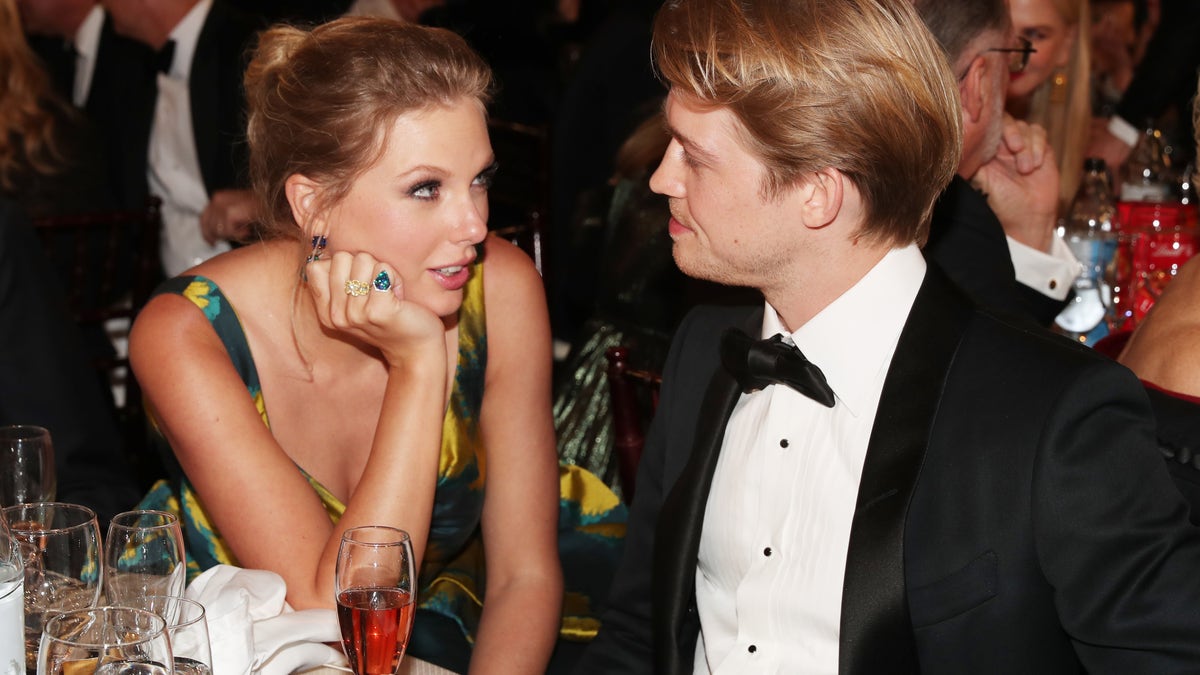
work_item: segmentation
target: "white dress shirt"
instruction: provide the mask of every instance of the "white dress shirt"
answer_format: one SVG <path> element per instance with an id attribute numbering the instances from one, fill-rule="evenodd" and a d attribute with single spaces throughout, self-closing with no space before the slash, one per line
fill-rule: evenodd
<path id="1" fill-rule="evenodd" d="M 212 0 L 201 0 L 171 32 L 170 39 L 175 41 L 174 58 L 169 73 L 157 75 L 158 92 L 149 146 L 148 165 L 148 179 L 151 193 L 162 198 L 163 233 L 161 247 L 162 262 L 166 276 L 173 276 L 219 253 L 229 250 L 230 246 L 225 240 L 210 246 L 202 237 L 199 216 L 210 201 L 200 169 L 192 122 L 188 80 L 199 35 L 212 4 Z"/>
<path id="2" fill-rule="evenodd" d="M 849 538 L 863 464 L 882 388 L 898 339 L 925 274 L 926 263 L 916 245 L 891 251 L 852 288 L 790 335 L 773 308 L 767 303 L 761 336 L 783 334 L 823 371 L 837 399 L 830 409 L 781 384 L 740 396 L 728 424 L 705 512 L 697 565 L 696 596 L 701 626 L 693 670 L 697 673 L 837 673 L 842 592 Z"/>
<path id="3" fill-rule="evenodd" d="M 75 106 L 81 108 L 85 107 L 94 73 L 99 47 L 100 38 L 105 16 L 102 7 L 97 3 L 89 12 L 77 31 L 73 41 L 75 53 L 75 70 L 72 94 L 72 101 Z"/>
<path id="4" fill-rule="evenodd" d="M 1017 281 L 1051 298 L 1058 300 L 1065 300 L 1075 281 L 1082 271 L 1082 266 L 1060 235 L 1053 235 L 1051 251 L 1047 253 L 1019 242 L 1011 237 L 1006 237 Z"/>

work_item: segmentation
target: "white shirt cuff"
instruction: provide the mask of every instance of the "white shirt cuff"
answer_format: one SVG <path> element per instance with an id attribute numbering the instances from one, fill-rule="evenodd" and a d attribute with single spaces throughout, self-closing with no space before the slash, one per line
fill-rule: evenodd
<path id="1" fill-rule="evenodd" d="M 1114 136 L 1130 147 L 1135 146 L 1141 134 L 1139 130 L 1127 121 L 1117 115 L 1113 115 L 1109 119 L 1107 126 L 1107 130 Z"/>
<path id="2" fill-rule="evenodd" d="M 1010 237 L 1006 237 L 1017 281 L 1053 299 L 1065 300 L 1075 280 L 1081 272 L 1081 266 L 1061 237 L 1056 235 L 1053 239 L 1050 252 L 1046 253 L 1017 241 Z"/>

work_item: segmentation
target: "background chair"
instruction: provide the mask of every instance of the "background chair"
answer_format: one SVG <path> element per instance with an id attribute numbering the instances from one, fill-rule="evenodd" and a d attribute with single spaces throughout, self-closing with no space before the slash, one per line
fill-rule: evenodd
<path id="1" fill-rule="evenodd" d="M 116 415 L 131 463 L 148 480 L 158 469 L 156 459 L 150 457 L 146 447 L 146 430 L 140 390 L 128 367 L 127 336 L 132 320 L 145 304 L 161 279 L 159 244 L 161 226 L 160 199 L 150 198 L 144 209 L 94 212 L 35 219 L 34 224 L 52 268 L 57 271 L 67 296 L 68 309 L 80 328 L 89 360 L 112 395 Z"/>
<path id="2" fill-rule="evenodd" d="M 489 191 L 489 229 L 523 249 L 532 259 L 539 273 L 546 279 L 545 233 L 548 228 L 548 217 L 550 197 L 549 163 L 550 159 L 548 133 L 544 128 L 494 119 L 489 121 L 489 134 L 495 156 L 500 168 Z"/>
<path id="3" fill-rule="evenodd" d="M 626 503 L 632 503 L 635 489 L 635 480 L 645 441 L 644 428 L 657 406 L 661 374 L 645 370 L 635 369 L 629 366 L 630 349 L 624 346 L 608 348 L 605 355 L 608 362 L 607 377 L 611 401 L 611 409 L 614 432 L 614 449 L 618 463 L 618 474 Z"/>

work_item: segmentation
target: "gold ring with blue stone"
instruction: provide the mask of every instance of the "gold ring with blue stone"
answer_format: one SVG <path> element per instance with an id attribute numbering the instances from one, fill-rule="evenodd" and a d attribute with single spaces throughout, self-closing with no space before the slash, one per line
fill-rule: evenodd
<path id="1" fill-rule="evenodd" d="M 389 275 L 386 270 L 381 270 L 374 279 L 373 284 L 375 290 L 383 292 L 390 290 L 392 283 Z"/>

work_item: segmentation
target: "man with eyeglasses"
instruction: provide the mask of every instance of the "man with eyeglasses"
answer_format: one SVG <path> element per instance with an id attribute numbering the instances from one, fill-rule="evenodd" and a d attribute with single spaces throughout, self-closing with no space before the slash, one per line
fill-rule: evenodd
<path id="1" fill-rule="evenodd" d="M 1059 176 L 1043 129 L 1008 117 L 1003 108 L 1009 74 L 1023 71 L 1033 50 L 1028 41 L 1013 36 L 1009 10 L 1004 0 L 914 0 L 914 5 L 947 55 L 957 77 L 964 127 L 963 153 L 955 178 L 937 202 L 926 255 L 943 267 L 950 277 L 979 303 L 995 311 L 1049 326 L 1065 304 L 1080 267 L 1066 245 L 1056 234 Z"/>

